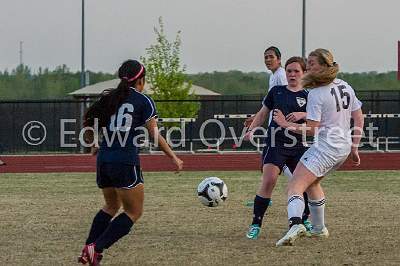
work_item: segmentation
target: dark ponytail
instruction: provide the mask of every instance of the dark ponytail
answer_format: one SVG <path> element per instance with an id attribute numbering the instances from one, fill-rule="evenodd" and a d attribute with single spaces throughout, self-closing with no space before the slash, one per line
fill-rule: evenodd
<path id="1" fill-rule="evenodd" d="M 99 125 L 98 123 L 99 128 L 107 126 L 112 115 L 115 114 L 118 109 L 126 98 L 130 95 L 131 91 L 130 87 L 135 87 L 137 81 L 145 76 L 145 69 L 142 64 L 135 60 L 129 60 L 124 62 L 121 66 L 118 71 L 118 75 L 121 80 L 117 88 L 113 89 L 107 89 L 102 92 L 100 99 L 93 103 L 89 108 L 86 113 L 84 117 L 84 121 L 83 125 L 86 127 L 92 127 L 97 117 Z"/>

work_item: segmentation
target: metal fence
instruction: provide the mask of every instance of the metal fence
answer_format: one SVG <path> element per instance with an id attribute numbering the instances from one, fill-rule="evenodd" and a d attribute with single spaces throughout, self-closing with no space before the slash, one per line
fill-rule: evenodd
<path id="1" fill-rule="evenodd" d="M 61 152 L 83 152 L 82 148 L 79 144 L 78 138 L 82 123 L 82 115 L 89 102 L 78 100 L 40 100 L 38 101 L 0 101 L 0 152 L 5 154 L 14 153 Z M 261 105 L 262 95 L 247 95 L 245 96 L 215 96 L 198 100 L 201 105 L 196 122 L 189 122 L 185 124 L 185 135 L 187 140 L 191 145 L 187 145 L 185 149 L 200 150 L 210 148 L 200 142 L 199 132 L 205 120 L 214 119 L 214 114 L 249 114 L 257 112 Z M 363 103 L 363 113 L 368 114 L 400 114 L 400 91 L 358 91 L 357 95 Z M 366 118 L 366 127 L 371 122 L 380 129 L 373 137 L 385 145 L 393 145 L 388 143 L 388 138 L 395 138 L 400 136 L 400 119 L 382 116 Z M 46 139 L 38 145 L 28 144 L 22 132 L 27 129 L 26 125 L 32 126 L 31 121 L 38 121 L 46 127 Z M 220 135 L 220 127 L 215 123 L 210 123 L 205 130 L 205 137 L 211 143 L 216 143 Z M 243 119 L 226 119 L 222 122 L 225 128 L 231 127 L 237 136 L 241 134 L 243 127 Z M 219 147 L 223 149 L 236 149 L 235 144 L 232 139 L 232 134 L 228 129 L 225 143 Z M 40 139 L 44 133 L 37 130 L 32 130 L 32 139 Z M 70 147 L 62 147 L 61 143 L 70 144 Z M 252 148 L 245 144 L 242 149 Z M 36 128 L 40 128 L 41 124 L 36 124 Z M 61 134 L 63 125 L 65 134 Z M 178 102 L 170 100 L 161 102 Z M 179 138 L 175 134 L 171 138 Z M 389 139 L 394 143 L 397 139 Z"/>

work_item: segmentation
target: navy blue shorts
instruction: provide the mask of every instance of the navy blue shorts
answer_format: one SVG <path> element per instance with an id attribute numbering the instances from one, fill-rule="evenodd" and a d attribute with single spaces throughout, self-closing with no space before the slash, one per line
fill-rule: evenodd
<path id="1" fill-rule="evenodd" d="M 292 173 L 295 169 L 302 156 L 308 148 L 306 147 L 287 148 L 283 147 L 271 147 L 267 146 L 263 148 L 262 161 L 262 165 L 269 164 L 273 164 L 279 168 L 281 172 L 283 168 L 286 165 Z"/>
<path id="2" fill-rule="evenodd" d="M 111 163 L 101 162 L 97 164 L 97 184 L 99 188 L 105 188 L 110 187 L 130 189 L 135 187 L 139 184 L 143 184 L 144 182 L 140 165 L 132 165 L 121 163 Z"/>

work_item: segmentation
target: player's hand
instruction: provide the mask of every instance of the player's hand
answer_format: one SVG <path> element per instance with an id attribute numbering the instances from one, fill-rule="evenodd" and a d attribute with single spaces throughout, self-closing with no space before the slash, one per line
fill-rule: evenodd
<path id="1" fill-rule="evenodd" d="M 304 119 L 304 113 L 302 112 L 293 112 L 291 113 L 286 116 L 286 120 L 289 122 L 296 122 L 300 120 Z"/>
<path id="2" fill-rule="evenodd" d="M 284 115 L 283 114 L 279 109 L 274 109 L 273 112 L 273 120 L 280 126 L 284 128 L 288 127 L 287 126 L 287 122 Z"/>
<path id="3" fill-rule="evenodd" d="M 254 116 L 247 118 L 244 122 L 244 126 L 248 128 L 250 126 L 254 119 Z"/>
<path id="4" fill-rule="evenodd" d="M 93 155 L 97 155 L 98 151 L 99 148 L 94 146 L 92 146 L 91 149 L 91 154 Z"/>
<path id="5" fill-rule="evenodd" d="M 358 149 L 352 149 L 350 155 L 351 161 L 352 159 L 353 166 L 359 166 L 360 164 L 360 158 L 359 156 Z"/>
<path id="6" fill-rule="evenodd" d="M 184 164 L 182 160 L 175 156 L 172 160 L 174 161 L 172 162 L 176 165 L 177 169 L 177 172 L 181 171 L 183 168 L 183 164 Z"/>
<path id="7" fill-rule="evenodd" d="M 250 130 L 246 132 L 243 138 L 245 141 L 248 141 L 252 139 L 253 138 L 254 130 Z"/>

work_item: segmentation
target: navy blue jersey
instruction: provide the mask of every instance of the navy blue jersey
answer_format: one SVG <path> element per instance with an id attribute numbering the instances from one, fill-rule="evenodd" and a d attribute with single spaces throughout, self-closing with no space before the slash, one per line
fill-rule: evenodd
<path id="1" fill-rule="evenodd" d="M 280 109 L 285 116 L 293 112 L 306 112 L 306 108 L 308 91 L 304 90 L 296 92 L 293 92 L 288 89 L 287 86 L 274 86 L 269 92 L 265 98 L 263 99 L 262 104 L 270 110 L 272 116 L 272 109 Z M 285 129 L 280 128 L 274 120 L 272 120 L 268 127 L 267 140 L 267 145 L 272 146 L 276 146 L 281 147 L 286 146 L 283 144 L 287 144 L 291 145 L 295 143 L 294 147 L 303 147 L 302 135 L 291 132 L 287 133 L 292 137 L 285 136 Z M 300 124 L 305 123 L 305 119 L 295 122 Z"/>
<path id="2" fill-rule="evenodd" d="M 97 162 L 116 162 L 134 165 L 139 165 L 140 163 L 138 153 L 139 153 L 138 144 L 138 135 L 143 135 L 143 131 L 140 127 L 144 126 L 147 121 L 156 116 L 156 109 L 154 103 L 151 98 L 139 92 L 132 88 L 132 89 L 129 95 L 120 106 L 115 114 L 111 116 L 109 124 L 106 128 L 100 131 L 104 134 L 102 140 L 97 158 Z"/>

